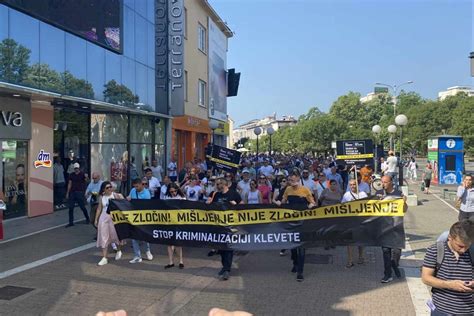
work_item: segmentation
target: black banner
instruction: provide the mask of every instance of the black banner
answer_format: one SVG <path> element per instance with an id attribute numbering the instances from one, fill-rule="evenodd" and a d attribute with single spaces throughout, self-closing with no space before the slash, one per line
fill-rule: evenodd
<path id="1" fill-rule="evenodd" d="M 111 216 L 120 239 L 130 238 L 154 243 L 190 247 L 198 247 L 241 250 L 288 249 L 299 246 L 312 247 L 335 245 L 383 246 L 404 249 L 405 237 L 403 223 L 403 199 L 389 201 L 371 200 L 361 200 L 319 208 L 307 209 L 301 206 L 245 205 L 238 205 L 227 208 L 217 204 L 208 205 L 198 202 L 175 200 L 162 201 L 158 200 L 111 200 L 109 207 Z"/>
<path id="2" fill-rule="evenodd" d="M 209 163 L 207 164 L 216 168 L 226 170 L 224 171 L 228 172 L 236 173 L 239 167 L 241 153 L 235 150 L 234 150 L 216 145 L 212 145 L 210 153 L 206 157 Z"/>
<path id="3" fill-rule="evenodd" d="M 364 166 L 365 164 L 372 165 L 374 156 L 373 151 L 373 142 L 369 138 L 364 140 L 342 140 L 336 142 L 336 159 L 339 165 L 340 164 L 355 165 L 360 166 Z"/>

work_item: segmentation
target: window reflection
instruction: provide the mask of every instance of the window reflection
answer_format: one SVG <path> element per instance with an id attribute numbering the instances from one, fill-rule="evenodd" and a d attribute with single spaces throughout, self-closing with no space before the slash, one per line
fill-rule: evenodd
<path id="1" fill-rule="evenodd" d="M 75 96 L 86 98 L 93 99 L 94 93 L 92 85 L 87 80 L 86 66 L 87 62 L 86 53 L 86 41 L 70 34 L 66 33 L 66 71 L 64 75 L 65 94 Z"/>
<path id="2" fill-rule="evenodd" d="M 127 142 L 128 119 L 126 115 L 114 114 L 91 114 L 91 142 Z"/>
<path id="3" fill-rule="evenodd" d="M 135 178 L 144 177 L 144 169 L 145 169 L 151 166 L 151 157 L 152 149 L 151 145 L 139 144 L 132 144 L 130 148 L 131 148 L 130 166 L 130 178 L 132 182 Z"/>
<path id="4" fill-rule="evenodd" d="M 146 18 L 147 16 L 147 1 L 145 0 L 138 0 L 140 1 L 135 1 L 135 11 L 143 17 Z"/>
<path id="5" fill-rule="evenodd" d="M 155 23 L 154 18 L 155 20 L 155 15 L 154 4 L 155 0 L 146 0 L 147 4 L 147 19 L 154 24 Z"/>
<path id="6" fill-rule="evenodd" d="M 146 51 L 147 53 L 147 65 L 152 68 L 155 68 L 154 61 L 155 63 L 155 49 L 154 28 L 154 24 L 150 23 L 147 23 L 147 29 L 148 27 L 147 34 L 147 47 Z"/>
<path id="7" fill-rule="evenodd" d="M 122 105 L 131 107 L 135 107 L 134 105 L 140 101 L 136 95 L 135 84 L 135 62 L 128 58 L 124 57 L 122 59 L 122 82 L 123 86 L 122 97 Z"/>
<path id="8" fill-rule="evenodd" d="M 62 77 L 65 70 L 65 58 L 64 54 L 65 44 L 65 38 L 64 31 L 53 27 L 47 24 L 40 22 L 40 62 L 38 83 L 40 88 L 44 90 L 62 93 L 64 89 L 64 85 Z"/>
<path id="9" fill-rule="evenodd" d="M 131 116 L 131 133 L 130 138 L 132 143 L 152 143 L 152 131 L 151 118 L 144 116 Z"/>
<path id="10" fill-rule="evenodd" d="M 0 4 L 0 41 L 4 40 L 4 39 L 8 38 L 8 8 L 3 5 Z"/>
<path id="11" fill-rule="evenodd" d="M 147 110 L 151 110 L 151 109 L 147 101 L 148 97 L 147 93 L 147 68 L 143 65 L 139 63 L 136 63 L 136 94 L 138 95 L 139 101 L 139 105 L 140 109 Z"/>
<path id="12" fill-rule="evenodd" d="M 135 15 L 135 56 L 136 60 L 144 64 L 148 63 L 147 62 L 147 23 L 145 19 L 139 15 Z"/>
<path id="13" fill-rule="evenodd" d="M 124 33 L 123 37 L 124 47 L 124 55 L 131 58 L 134 58 L 135 50 L 135 15 L 133 11 L 125 5 L 123 16 L 123 23 Z"/>
<path id="14" fill-rule="evenodd" d="M 105 62 L 104 64 L 105 56 L 105 50 L 97 45 L 91 43 L 87 43 L 87 80 L 92 86 L 94 93 L 94 98 L 97 100 L 104 100 L 103 89 L 105 82 Z"/>
<path id="15" fill-rule="evenodd" d="M 125 192 L 127 184 L 127 174 L 128 154 L 126 150 L 126 144 L 99 144 L 91 144 L 91 170 L 94 172 L 98 172 L 102 175 L 102 179 L 114 182 L 117 186 L 118 192 Z"/>
<path id="16" fill-rule="evenodd" d="M 164 144 L 165 142 L 165 121 L 162 119 L 160 119 L 158 123 L 155 123 L 155 143 L 158 144 Z"/>
<path id="17" fill-rule="evenodd" d="M 147 79 L 148 93 L 148 100 L 147 104 L 150 106 L 152 111 L 155 111 L 156 107 L 155 92 L 155 73 L 154 69 L 148 68 L 147 71 L 148 81 Z"/>
<path id="18" fill-rule="evenodd" d="M 17 68 L 6 75 L 8 81 L 26 86 L 38 88 L 39 64 L 39 21 L 17 11 L 13 10 L 9 10 L 10 14 L 10 27 L 9 34 L 11 39 L 7 45 L 15 58 L 15 62 L 12 66 Z M 37 65 L 34 67 L 28 68 L 33 65 Z M 22 51 L 21 55 L 18 53 Z"/>

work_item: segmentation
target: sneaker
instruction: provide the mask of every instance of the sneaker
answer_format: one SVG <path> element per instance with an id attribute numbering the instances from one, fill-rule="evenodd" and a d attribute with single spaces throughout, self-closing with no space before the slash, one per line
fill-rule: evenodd
<path id="1" fill-rule="evenodd" d="M 394 280 L 393 279 L 392 277 L 384 277 L 381 281 L 381 283 L 388 283 Z"/>
<path id="2" fill-rule="evenodd" d="M 286 252 L 286 250 L 281 250 L 279 254 L 281 256 L 285 256 Z"/>
<path id="3" fill-rule="evenodd" d="M 148 252 L 147 250 L 146 255 L 147 260 L 151 261 L 152 259 L 153 261 L 153 256 L 149 250 Z"/>
<path id="4" fill-rule="evenodd" d="M 303 275 L 302 274 L 298 274 L 296 279 L 298 282 L 302 282 L 304 279 Z"/>
<path id="5" fill-rule="evenodd" d="M 228 271 L 224 271 L 221 277 L 221 279 L 225 281 L 229 279 L 229 273 Z"/>
<path id="6" fill-rule="evenodd" d="M 218 274 L 219 277 L 222 276 L 225 271 L 226 270 L 221 269 Z"/>
<path id="7" fill-rule="evenodd" d="M 75 226 L 73 225 L 75 224 L 70 224 L 72 223 L 68 224 L 64 227 L 67 228 Z"/>
<path id="8" fill-rule="evenodd" d="M 296 273 L 297 271 L 297 267 L 295 266 L 294 265 L 291 271 L 292 273 Z"/>
<path id="9" fill-rule="evenodd" d="M 118 249 L 116 244 L 114 243 L 111 244 L 114 251 L 117 251 Z"/>
<path id="10" fill-rule="evenodd" d="M 108 264 L 108 259 L 104 257 L 99 261 L 100 262 L 96 265 L 101 266 Z"/>
<path id="11" fill-rule="evenodd" d="M 116 254 L 115 255 L 115 260 L 120 260 L 122 256 L 122 251 L 118 250 Z"/>
<path id="12" fill-rule="evenodd" d="M 208 257 L 214 256 L 217 252 L 214 250 L 212 250 L 208 252 L 207 256 L 210 256 Z"/>
<path id="13" fill-rule="evenodd" d="M 133 259 L 128 262 L 132 264 L 136 263 L 140 263 L 142 262 L 142 258 L 138 257 L 134 257 Z"/>

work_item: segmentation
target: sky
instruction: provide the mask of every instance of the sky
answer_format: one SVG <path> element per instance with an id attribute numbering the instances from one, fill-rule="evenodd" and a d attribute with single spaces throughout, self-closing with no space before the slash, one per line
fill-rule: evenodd
<path id="1" fill-rule="evenodd" d="M 208 0 L 214 9 L 236 34 L 229 41 L 227 68 L 235 68 L 241 75 L 238 96 L 228 98 L 228 114 L 238 125 L 255 118 L 262 118 L 276 112 L 278 117 L 285 115 L 299 116 L 315 106 L 326 112 L 338 97 L 350 91 L 360 92 L 363 96 L 373 91 L 376 81 L 393 85 L 413 80 L 413 84 L 405 86 L 403 90 L 418 92 L 423 98 L 436 99 L 438 92 L 452 86 L 473 84 L 470 74 L 469 53 L 474 50 L 472 38 L 474 6 L 470 0 L 263 0 Z"/>

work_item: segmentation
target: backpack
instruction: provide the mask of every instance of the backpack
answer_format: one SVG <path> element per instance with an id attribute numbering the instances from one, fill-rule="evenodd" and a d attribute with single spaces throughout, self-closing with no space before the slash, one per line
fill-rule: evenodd
<path id="1" fill-rule="evenodd" d="M 436 277 L 437 272 L 440 268 L 444 258 L 444 252 L 445 248 L 444 246 L 447 239 L 448 234 L 445 234 L 448 232 L 444 232 L 446 233 L 441 234 L 436 243 L 437 251 L 435 274 Z M 471 245 L 468 251 L 470 255 L 471 264 L 474 265 L 474 245 Z"/>

